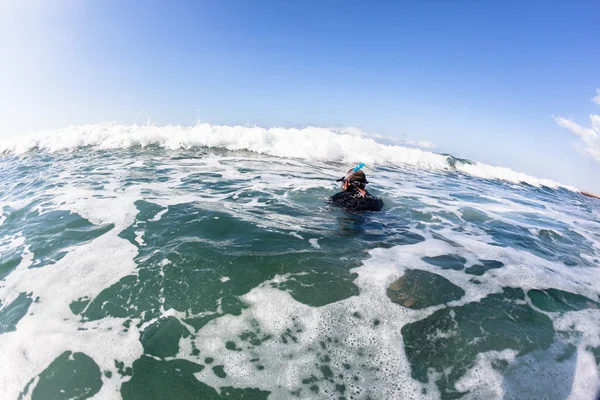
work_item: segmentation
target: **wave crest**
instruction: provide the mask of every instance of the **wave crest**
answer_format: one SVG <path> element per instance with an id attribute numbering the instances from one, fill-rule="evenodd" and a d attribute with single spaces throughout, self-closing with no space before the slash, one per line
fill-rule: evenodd
<path id="1" fill-rule="evenodd" d="M 348 163 L 364 162 L 371 165 L 409 165 L 419 169 L 442 170 L 455 170 L 484 179 L 496 179 L 514 183 L 526 183 L 530 185 L 554 188 L 562 187 L 572 190 L 577 189 L 546 179 L 540 179 L 502 167 L 493 166 L 410 147 L 378 143 L 374 138 L 336 132 L 330 128 L 308 127 L 302 129 L 290 128 L 266 128 L 246 126 L 229 126 L 201 123 L 194 126 L 174 126 L 106 124 L 75 126 L 54 130 L 37 132 L 0 142 L 0 154 L 12 154 L 21 155 L 33 150 L 46 152 L 73 151 L 83 147 L 93 147 L 99 149 L 117 149 L 121 148 L 157 146 L 172 150 L 200 148 L 221 148 L 231 150 L 245 150 L 279 157 L 321 161 L 333 161 Z"/>

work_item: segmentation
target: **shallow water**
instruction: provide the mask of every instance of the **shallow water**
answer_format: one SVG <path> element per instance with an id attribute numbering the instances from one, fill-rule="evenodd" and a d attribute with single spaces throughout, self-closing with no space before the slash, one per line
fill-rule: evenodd
<path id="1" fill-rule="evenodd" d="M 553 189 L 480 178 L 458 172 L 397 165 L 366 167 L 371 192 L 384 198 L 385 209 L 378 213 L 352 213 L 328 205 L 325 200 L 338 190 L 335 181 L 349 166 L 335 162 L 283 158 L 255 152 L 199 149 L 133 148 L 117 149 L 80 148 L 69 152 L 30 152 L 20 157 L 7 154 L 0 161 L 0 389 L 6 398 L 200 398 L 289 399 L 521 398 L 590 399 L 600 390 L 600 203 L 563 188 Z"/>

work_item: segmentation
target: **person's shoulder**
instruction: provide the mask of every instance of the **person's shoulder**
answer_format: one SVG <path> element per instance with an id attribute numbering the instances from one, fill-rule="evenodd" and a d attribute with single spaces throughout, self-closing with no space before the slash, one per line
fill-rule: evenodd
<path id="1" fill-rule="evenodd" d="M 366 192 L 365 198 L 367 199 L 369 206 L 370 209 L 374 211 L 380 211 L 383 207 L 383 202 L 381 198 L 373 196 L 368 192 Z"/>
<path id="2" fill-rule="evenodd" d="M 337 193 L 330 197 L 329 200 L 333 202 L 339 201 L 339 200 L 344 198 L 347 196 L 347 192 L 346 191 L 342 191 L 342 192 Z"/>
<path id="3" fill-rule="evenodd" d="M 345 190 L 334 195 L 329 198 L 330 202 L 341 206 L 348 209 L 359 211 L 380 211 L 383 207 L 383 201 L 380 199 L 371 195 L 367 191 L 363 194 L 356 190 Z"/>
<path id="4" fill-rule="evenodd" d="M 377 197 L 373 197 L 372 200 L 372 209 L 375 211 L 381 211 L 383 208 L 384 204 L 382 199 Z"/>
<path id="5" fill-rule="evenodd" d="M 342 192 L 337 193 L 332 196 L 329 198 L 329 202 L 338 205 L 346 207 L 352 200 L 352 196 L 350 192 L 346 191 L 342 191 Z"/>

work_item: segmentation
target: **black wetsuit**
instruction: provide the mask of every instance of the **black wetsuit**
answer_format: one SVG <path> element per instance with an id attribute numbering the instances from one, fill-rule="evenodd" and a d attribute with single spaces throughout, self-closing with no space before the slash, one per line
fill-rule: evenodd
<path id="1" fill-rule="evenodd" d="M 383 202 L 381 199 L 374 197 L 367 192 L 364 196 L 360 193 L 356 187 L 351 186 L 346 190 L 336 194 L 329 199 L 330 202 L 345 208 L 358 211 L 380 211 L 383 207 Z"/>

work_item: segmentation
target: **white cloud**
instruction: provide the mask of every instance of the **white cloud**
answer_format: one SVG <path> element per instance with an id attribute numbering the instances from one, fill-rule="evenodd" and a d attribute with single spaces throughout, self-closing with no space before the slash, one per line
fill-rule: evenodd
<path id="1" fill-rule="evenodd" d="M 591 123 L 589 127 L 584 127 L 578 124 L 571 119 L 567 119 L 559 116 L 554 118 L 558 125 L 570 131 L 570 132 L 581 140 L 575 144 L 576 149 L 582 153 L 600 162 L 600 115 L 591 114 L 589 117 Z M 600 104 L 600 90 L 598 90 L 598 95 L 592 100 L 596 103 Z"/>
<path id="2" fill-rule="evenodd" d="M 597 89 L 597 91 L 598 95 L 592 99 L 592 101 L 599 105 L 600 105 L 600 89 Z"/>

